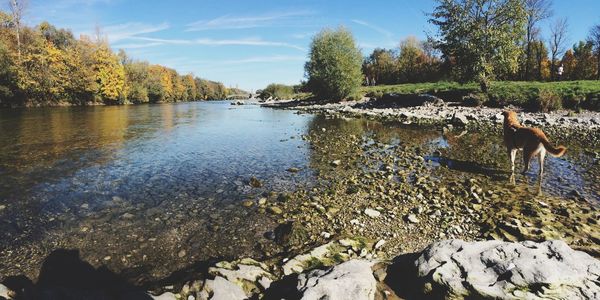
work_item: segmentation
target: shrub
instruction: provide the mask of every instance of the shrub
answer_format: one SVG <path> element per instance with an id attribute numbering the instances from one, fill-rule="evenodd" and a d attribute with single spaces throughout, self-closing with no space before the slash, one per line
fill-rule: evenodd
<path id="1" fill-rule="evenodd" d="M 562 101 L 561 97 L 554 92 L 550 90 L 543 89 L 539 91 L 539 94 L 536 100 L 535 107 L 539 111 L 544 112 L 548 112 L 560 109 L 562 108 Z"/>
<path id="2" fill-rule="evenodd" d="M 305 69 L 308 79 L 308 88 L 318 99 L 342 100 L 355 95 L 361 85 L 363 77 L 361 69 L 363 59 L 360 51 L 357 47 L 351 33 L 342 27 L 336 30 L 324 29 L 313 38 L 310 49 L 309 60 L 305 65 Z"/>
<path id="3" fill-rule="evenodd" d="M 294 93 L 294 89 L 292 86 L 288 86 L 283 84 L 279 84 L 271 83 L 264 89 L 260 93 L 258 97 L 265 100 L 270 98 L 279 99 L 291 99 Z"/>
<path id="4" fill-rule="evenodd" d="M 488 101 L 488 98 L 486 94 L 480 93 L 476 93 L 478 94 L 469 94 L 466 96 L 462 97 L 462 101 L 463 105 L 468 106 L 477 107 L 481 106 Z"/>

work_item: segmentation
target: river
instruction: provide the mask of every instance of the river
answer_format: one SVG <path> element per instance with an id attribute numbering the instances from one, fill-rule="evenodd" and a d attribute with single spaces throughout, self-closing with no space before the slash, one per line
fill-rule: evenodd
<path id="1" fill-rule="evenodd" d="M 383 151 L 404 144 L 421 157 L 425 169 L 441 186 L 448 177 L 483 180 L 483 189 L 506 188 L 506 155 L 498 136 L 485 133 L 470 133 L 459 139 L 436 128 L 417 128 L 360 119 L 347 120 L 259 107 L 254 105 L 232 106 L 226 101 L 95 107 L 49 108 L 0 111 L 0 274 L 4 276 L 24 274 L 34 279 L 44 258 L 55 249 L 78 249 L 83 259 L 96 266 L 104 265 L 140 284 L 161 280 L 180 270 L 192 270 L 201 262 L 242 256 L 263 257 L 270 255 L 267 234 L 285 219 L 273 216 L 261 208 L 249 209 L 239 204 L 246 200 L 284 199 L 291 193 L 321 192 L 316 188 L 339 176 L 355 176 L 342 172 L 331 173 L 331 161 L 340 158 L 345 161 L 352 153 L 344 142 L 348 136 L 358 139 L 371 152 L 373 146 Z M 583 150 L 575 150 L 563 158 L 547 158 L 543 190 L 551 197 L 568 199 L 573 193 L 592 202 L 600 200 L 597 158 Z M 342 142 L 329 142 L 324 151 L 307 138 L 309 134 L 332 137 Z M 519 193 L 525 197 L 534 197 L 526 181 Z"/>

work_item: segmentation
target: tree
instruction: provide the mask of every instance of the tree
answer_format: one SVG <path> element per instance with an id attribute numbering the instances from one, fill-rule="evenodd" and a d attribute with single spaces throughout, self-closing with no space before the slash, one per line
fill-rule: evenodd
<path id="1" fill-rule="evenodd" d="M 294 92 L 294 88 L 291 86 L 280 84 L 274 83 L 270 84 L 260 92 L 259 97 L 261 99 L 267 100 L 268 99 L 289 99 L 293 96 Z"/>
<path id="2" fill-rule="evenodd" d="M 354 39 L 352 35 L 347 29 L 341 27 L 336 30 L 324 29 L 313 38 L 310 48 L 309 60 L 305 66 L 305 70 L 308 81 L 309 88 L 315 96 L 321 99 L 343 100 L 350 96 L 354 96 L 361 84 L 362 80 L 361 68 L 362 62 L 362 56 L 360 51 L 357 47 Z"/>
<path id="3" fill-rule="evenodd" d="M 9 5 L 11 10 L 13 21 L 15 27 L 17 43 L 18 59 L 21 60 L 21 27 L 22 17 L 26 9 L 27 5 L 27 0 L 9 0 Z"/>
<path id="4" fill-rule="evenodd" d="M 550 70 L 551 76 L 555 81 L 557 74 L 557 64 L 558 58 L 565 50 L 565 46 L 568 27 L 568 23 L 566 18 L 558 19 L 554 22 L 552 24 L 550 28 L 551 35 L 549 43 L 550 44 L 551 62 L 551 66 Z"/>
<path id="5" fill-rule="evenodd" d="M 525 54 L 525 62 L 532 60 L 532 44 L 534 43 L 534 39 L 538 38 L 539 32 L 540 31 L 537 25 L 539 22 L 550 17 L 552 14 L 551 5 L 551 1 L 547 0 L 525 0 L 525 7 L 527 15 L 526 27 Z M 531 75 L 529 67 L 530 65 L 527 63 L 526 62 L 524 71 L 524 79 L 529 80 Z"/>
<path id="6" fill-rule="evenodd" d="M 596 24 L 598 25 L 593 26 L 589 33 L 588 40 L 593 46 L 596 57 L 597 62 L 596 73 L 597 79 L 600 80 L 600 24 Z"/>
<path id="7" fill-rule="evenodd" d="M 573 53 L 575 60 L 574 79 L 583 80 L 587 80 L 595 78 L 595 58 L 593 52 L 593 44 L 590 42 L 581 41 L 573 46 Z"/>
<path id="8" fill-rule="evenodd" d="M 100 44 L 94 54 L 94 60 L 95 60 L 93 68 L 96 75 L 96 81 L 98 84 L 99 94 L 104 99 L 114 104 L 120 97 L 123 91 L 125 80 L 125 71 L 118 58 L 110 49 L 107 44 Z"/>
<path id="9" fill-rule="evenodd" d="M 522 0 L 437 0 L 438 4 L 431 16 L 429 21 L 438 27 L 438 34 L 437 45 L 445 57 L 452 59 L 455 63 L 453 67 L 455 77 L 460 81 L 478 80 L 484 93 L 488 88 L 487 81 L 495 76 L 500 76 L 515 72 L 518 67 L 518 61 L 522 51 L 518 45 L 523 35 L 527 16 Z"/>
<path id="10" fill-rule="evenodd" d="M 426 60 L 425 54 L 418 40 L 414 37 L 410 37 L 400 42 L 400 54 L 398 58 L 398 64 L 400 76 L 400 82 L 408 82 L 413 83 L 422 81 L 422 78 L 425 72 L 425 67 L 424 67 Z"/>
<path id="11" fill-rule="evenodd" d="M 366 77 L 370 80 L 375 79 L 375 82 L 379 84 L 392 84 L 396 82 L 398 76 L 397 71 L 396 56 L 394 52 L 395 51 L 378 48 L 376 48 L 369 57 L 365 59 L 362 69 Z"/>

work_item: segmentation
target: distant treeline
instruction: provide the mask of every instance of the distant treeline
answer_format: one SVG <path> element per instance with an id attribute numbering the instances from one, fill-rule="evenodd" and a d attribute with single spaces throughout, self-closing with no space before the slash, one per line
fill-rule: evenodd
<path id="1" fill-rule="evenodd" d="M 394 49 L 376 49 L 365 59 L 362 67 L 366 85 L 432 82 L 443 80 L 456 80 L 464 82 L 478 80 L 541 81 L 568 80 L 591 80 L 600 79 L 600 24 L 592 26 L 586 39 L 568 47 L 568 20 L 564 18 L 550 20 L 553 14 L 551 0 L 512 0 L 496 1 L 438 0 L 435 10 L 427 15 L 429 22 L 436 26 L 438 30 L 437 34 L 431 36 L 425 41 L 419 41 L 413 37 L 404 40 Z M 546 36 L 542 35 L 542 22 L 548 20 Z"/>
<path id="2" fill-rule="evenodd" d="M 198 78 L 191 74 L 181 75 L 174 70 L 166 67 L 132 59 L 121 49 L 117 54 L 112 51 L 106 39 L 98 32 L 95 37 L 82 36 L 77 40 L 68 29 L 59 29 L 46 22 L 33 27 L 22 26 L 19 12 L 7 13 L 0 11 L 0 106 L 82 105 L 168 102 L 223 99 L 227 97 L 227 88 L 221 83 Z"/>

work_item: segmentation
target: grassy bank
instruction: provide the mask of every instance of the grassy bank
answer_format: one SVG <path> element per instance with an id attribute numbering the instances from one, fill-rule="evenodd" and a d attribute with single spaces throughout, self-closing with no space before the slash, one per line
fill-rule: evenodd
<path id="1" fill-rule="evenodd" d="M 499 81 L 492 83 L 487 94 L 482 93 L 476 83 L 461 84 L 453 82 L 422 83 L 361 87 L 360 92 L 366 96 L 378 98 L 388 93 L 407 94 L 418 94 L 425 93 L 434 95 L 448 101 L 462 101 L 467 105 L 483 105 L 497 107 L 512 105 L 531 110 L 540 110 L 547 111 L 561 108 L 576 109 L 586 109 L 600 111 L 600 81 L 577 81 L 555 82 L 531 82 Z"/>

